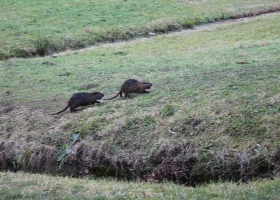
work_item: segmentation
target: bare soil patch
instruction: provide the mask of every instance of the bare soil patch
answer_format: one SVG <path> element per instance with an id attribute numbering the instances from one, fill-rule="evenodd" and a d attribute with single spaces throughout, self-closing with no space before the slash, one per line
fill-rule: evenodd
<path id="1" fill-rule="evenodd" d="M 96 84 L 86 84 L 88 85 L 83 85 L 79 87 L 78 88 L 78 89 L 83 90 L 85 90 L 98 87 L 100 85 Z"/>
<path id="2" fill-rule="evenodd" d="M 0 103 L 0 116 L 2 114 L 11 112 L 14 108 L 12 104 L 13 103 Z"/>

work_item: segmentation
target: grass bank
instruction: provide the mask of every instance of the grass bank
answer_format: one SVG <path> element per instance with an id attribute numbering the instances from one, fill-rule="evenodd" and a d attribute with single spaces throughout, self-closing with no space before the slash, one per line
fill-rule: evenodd
<path id="1" fill-rule="evenodd" d="M 107 179 L 106 180 L 102 179 L 93 180 L 89 179 L 79 179 L 64 177 L 54 177 L 45 175 L 17 173 L 2 173 L 0 175 L 0 194 L 3 199 L 78 199 L 160 199 L 234 199 L 238 200 L 247 199 L 268 199 L 270 200 L 279 198 L 280 193 L 278 189 L 280 186 L 280 182 L 279 178 L 272 180 L 253 181 L 247 184 L 241 183 L 218 183 L 205 185 L 195 188 L 182 186 L 170 183 L 157 184 L 153 183 L 126 182 Z"/>
<path id="2" fill-rule="evenodd" d="M 171 180 L 186 184 L 197 184 L 214 180 L 250 180 L 256 177 L 269 177 L 279 173 L 279 134 L 280 126 L 279 47 L 279 12 L 242 21 L 224 23 L 217 27 L 210 26 L 203 29 L 139 39 L 134 41 L 101 45 L 88 51 L 58 56 L 29 59 L 13 59 L 0 62 L 1 89 L 0 141 L 0 163 L 3 169 L 20 170 L 79 176 L 112 176 L 121 178 L 159 181 Z M 48 114 L 62 109 L 72 94 L 78 91 L 100 91 L 108 97 L 116 93 L 123 82 L 130 77 L 154 83 L 150 94 L 138 95 L 128 99 L 119 98 L 90 107 L 73 114 L 67 112 L 53 117 Z M 72 147 L 72 152 L 57 163 L 58 151 L 64 151 Z M 70 143 L 73 131 L 81 134 L 74 144 Z"/>
<path id="3" fill-rule="evenodd" d="M 267 0 L 264 2 L 260 0 L 248 1 L 237 0 L 233 1 L 228 0 L 224 1 L 220 0 L 194 1 L 169 1 L 165 0 L 153 1 L 144 0 L 140 2 L 135 0 L 126 1 L 114 0 L 108 2 L 88 0 L 89 1 L 78 1 L 74 0 L 68 1 L 29 1 L 7 1 L 0 2 L 0 12 L 2 13 L 0 23 L 1 30 L 0 41 L 0 59 L 5 59 L 13 57 L 20 57 L 41 56 L 69 49 L 79 49 L 100 43 L 126 40 L 137 37 L 150 36 L 151 33 L 160 34 L 192 27 L 197 24 L 206 23 L 227 19 L 237 18 L 278 11 L 280 10 L 280 3 L 276 0 Z"/>

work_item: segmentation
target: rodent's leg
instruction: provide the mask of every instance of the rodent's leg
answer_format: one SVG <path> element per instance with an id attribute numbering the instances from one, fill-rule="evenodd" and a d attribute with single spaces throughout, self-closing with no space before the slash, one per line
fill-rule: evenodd
<path id="1" fill-rule="evenodd" d="M 72 105 L 70 105 L 70 111 L 72 112 L 76 112 L 76 109 L 78 107 L 74 104 Z"/>
<path id="2" fill-rule="evenodd" d="M 76 109 L 71 109 L 71 112 L 76 112 Z"/>

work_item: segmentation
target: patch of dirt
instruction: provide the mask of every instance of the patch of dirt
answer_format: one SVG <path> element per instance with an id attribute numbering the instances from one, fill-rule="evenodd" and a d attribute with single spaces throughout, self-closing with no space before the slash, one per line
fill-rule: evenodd
<path id="1" fill-rule="evenodd" d="M 100 85 L 94 84 L 86 84 L 88 85 L 83 85 L 78 87 L 78 89 L 83 90 L 85 90 L 98 87 Z"/>
<path id="2" fill-rule="evenodd" d="M 203 127 L 203 124 L 207 123 L 205 120 L 205 123 L 202 119 L 198 118 L 194 117 L 196 116 L 192 116 L 188 118 L 185 121 L 181 122 L 176 126 L 174 126 L 174 130 L 175 132 L 179 132 L 186 135 L 192 135 L 197 134 L 199 133 L 198 128 L 198 127 L 202 125 Z"/>
<path id="3" fill-rule="evenodd" d="M 190 118 L 189 117 L 185 123 L 186 124 L 190 125 L 194 128 L 195 128 L 203 121 L 200 119 L 198 119 L 191 117 Z"/>
<path id="4" fill-rule="evenodd" d="M 13 103 L 0 103 L 0 116 L 2 114 L 11 112 L 14 108 L 15 107 L 11 104 Z"/>
<path id="5" fill-rule="evenodd" d="M 66 73 L 59 74 L 59 76 L 70 76 L 72 74 L 69 72 L 64 72 Z"/>
<path id="6" fill-rule="evenodd" d="M 14 63 L 11 61 L 10 61 L 6 63 L 5 66 L 10 67 L 18 67 L 19 65 Z"/>
<path id="7" fill-rule="evenodd" d="M 278 104 L 280 103 L 280 94 L 277 94 L 273 96 L 274 97 L 269 98 L 268 103 L 269 105 L 273 105 Z"/>
<path id="8" fill-rule="evenodd" d="M 24 106 L 28 108 L 34 110 L 34 109 L 38 109 L 51 110 L 49 111 L 59 109 L 66 106 L 69 99 L 63 98 L 53 98 L 51 99 L 44 99 L 40 100 L 32 101 L 22 104 Z"/>
<path id="9" fill-rule="evenodd" d="M 42 65 L 53 66 L 56 64 L 51 62 L 46 61 L 48 62 L 43 62 Z"/>
<path id="10" fill-rule="evenodd" d="M 156 176 L 158 180 L 163 180 L 167 177 L 170 177 L 167 179 L 174 181 L 178 181 L 182 183 L 187 183 L 190 179 L 191 172 L 196 162 L 196 158 L 194 157 L 187 160 L 185 160 L 174 158 L 168 158 L 163 160 L 157 167 L 155 171 L 155 176 Z"/>
<path id="11" fill-rule="evenodd" d="M 238 64 L 251 64 L 245 61 L 241 61 L 239 62 L 235 62 Z"/>
<path id="12" fill-rule="evenodd" d="M 174 69 L 171 67 L 166 67 L 161 69 L 158 71 L 167 72 L 172 71 Z"/>
<path id="13" fill-rule="evenodd" d="M 115 52 L 114 55 L 127 55 L 127 53 L 123 52 Z"/>

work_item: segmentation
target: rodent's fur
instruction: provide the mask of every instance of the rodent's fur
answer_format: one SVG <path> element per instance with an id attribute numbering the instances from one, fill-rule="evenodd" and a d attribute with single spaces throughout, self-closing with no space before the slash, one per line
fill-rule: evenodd
<path id="1" fill-rule="evenodd" d="M 58 112 L 52 114 L 50 115 L 58 114 L 64 112 L 69 106 L 71 112 L 75 112 L 77 107 L 82 106 L 92 105 L 95 103 L 100 103 L 100 102 L 96 100 L 101 99 L 103 99 L 104 96 L 105 95 L 99 92 L 94 92 L 88 93 L 84 92 L 80 92 L 78 93 L 73 94 L 69 101 L 68 100 L 68 105 L 62 110 Z"/>
<path id="2" fill-rule="evenodd" d="M 128 98 L 128 94 L 133 93 L 148 93 L 150 92 L 145 90 L 148 89 L 150 89 L 152 87 L 152 83 L 146 82 L 142 82 L 135 79 L 129 79 L 125 81 L 121 87 L 119 93 L 112 97 L 108 99 L 103 99 L 106 100 L 110 100 L 115 98 L 120 95 L 120 97 L 122 97 L 122 93 L 124 93 L 126 98 L 127 96 Z"/>

